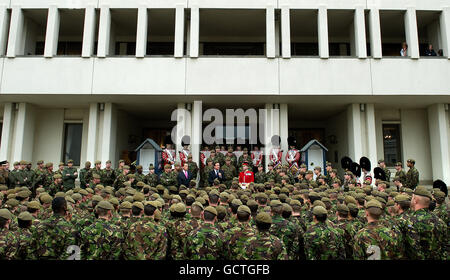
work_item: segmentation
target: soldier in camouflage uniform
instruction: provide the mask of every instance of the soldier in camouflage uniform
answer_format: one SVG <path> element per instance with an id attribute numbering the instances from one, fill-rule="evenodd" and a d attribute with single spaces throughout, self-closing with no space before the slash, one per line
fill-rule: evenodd
<path id="1" fill-rule="evenodd" d="M 266 179 L 267 181 L 274 180 L 274 182 L 281 182 L 281 178 L 280 177 L 276 171 L 273 167 L 273 163 L 269 163 L 268 166 L 268 170 L 266 174 Z"/>
<path id="2" fill-rule="evenodd" d="M 266 182 L 266 173 L 264 171 L 264 166 L 261 164 L 260 164 L 256 167 L 258 167 L 258 173 L 257 171 L 254 175 L 254 182 L 257 184 L 262 184 Z"/>
<path id="3" fill-rule="evenodd" d="M 159 178 L 160 184 L 167 188 L 171 186 L 175 186 L 179 184 L 178 183 L 177 177 L 174 176 L 175 172 L 171 171 L 171 166 L 168 164 L 167 163 L 164 167 L 164 172 L 161 174 Z"/>
<path id="4" fill-rule="evenodd" d="M 17 243 L 17 249 L 15 259 L 20 260 L 27 260 L 34 259 L 34 254 L 33 250 L 32 243 L 33 242 L 31 229 L 33 220 L 33 216 L 29 212 L 25 211 L 19 214 L 18 219 L 18 223 L 19 227 L 16 233 Z"/>
<path id="5" fill-rule="evenodd" d="M 60 162 L 58 166 L 58 171 L 57 169 L 54 173 L 54 175 L 56 174 L 60 174 L 62 177 L 64 168 L 64 163 L 62 162 Z"/>
<path id="6" fill-rule="evenodd" d="M 221 154 L 220 147 L 218 146 L 215 147 L 216 161 L 220 163 L 220 167 L 221 166 L 225 165 L 225 156 L 222 152 Z"/>
<path id="7" fill-rule="evenodd" d="M 111 203 L 107 201 L 100 201 L 95 208 L 99 218 L 91 225 L 80 232 L 82 258 L 88 260 L 117 260 L 122 256 L 123 248 L 122 244 L 124 240 L 123 232 L 118 226 L 110 222 L 112 215 L 111 211 L 114 209 Z"/>
<path id="8" fill-rule="evenodd" d="M 129 169 L 130 169 L 128 165 L 124 165 L 122 169 L 122 173 L 117 176 L 115 181 L 113 185 L 113 186 L 115 190 L 119 190 L 120 188 L 124 187 L 124 183 L 128 181 L 127 175 L 128 177 Z"/>
<path id="9" fill-rule="evenodd" d="M 447 250 L 446 248 L 448 240 L 447 225 L 432 212 L 428 208 L 432 198 L 431 194 L 423 185 L 416 188 L 411 201 L 411 207 L 413 211 L 410 215 L 407 221 L 408 225 L 408 229 L 405 240 L 407 247 L 411 249 L 406 252 L 408 259 L 447 260 Z"/>
<path id="10" fill-rule="evenodd" d="M 244 147 L 242 156 L 239 158 L 238 163 L 238 172 L 242 172 L 243 170 L 243 166 L 244 162 L 247 162 L 248 164 L 248 170 L 253 170 L 253 162 L 250 155 L 248 153 L 248 149 Z"/>
<path id="11" fill-rule="evenodd" d="M 405 187 L 414 190 L 417 186 L 419 182 L 419 173 L 417 169 L 415 167 L 415 160 L 411 159 L 410 158 L 407 162 L 408 167 L 410 168 L 407 173 L 406 176 L 406 178 Z"/>
<path id="12" fill-rule="evenodd" d="M 376 200 L 370 200 L 366 205 L 366 215 L 368 222 L 368 224 L 356 234 L 354 242 L 354 258 L 358 260 L 368 260 L 366 259 L 383 260 L 398 259 L 399 247 L 398 240 L 398 236 L 394 231 L 387 227 L 381 222 L 379 220 L 383 212 L 382 206 L 380 202 Z"/>
<path id="13" fill-rule="evenodd" d="M 231 164 L 237 168 L 237 164 L 238 164 L 237 158 L 233 151 L 233 148 L 229 147 L 228 150 L 227 155 L 226 153 L 225 157 L 229 157 L 231 160 Z"/>
<path id="14" fill-rule="evenodd" d="M 118 163 L 118 167 L 119 168 L 115 169 L 114 173 L 115 171 L 115 176 L 116 178 L 121 174 L 123 173 L 123 169 L 125 165 L 125 162 L 122 158 L 121 161 L 120 159 Z"/>
<path id="15" fill-rule="evenodd" d="M 159 181 L 158 174 L 155 173 L 155 170 L 153 164 L 150 164 L 149 169 L 149 173 L 146 175 L 145 180 L 146 184 L 150 185 L 152 187 L 156 187 L 157 184 L 158 186 Z"/>
<path id="16" fill-rule="evenodd" d="M 115 181 L 116 177 L 114 169 L 111 168 L 111 160 L 108 160 L 107 159 L 105 168 L 102 171 L 101 180 L 101 184 L 103 184 L 105 186 L 113 186 Z"/>
<path id="17" fill-rule="evenodd" d="M 390 171 L 386 166 L 384 159 L 380 159 L 378 162 L 379 167 L 385 172 L 387 181 L 390 181 L 391 176 L 391 172 Z"/>
<path id="18" fill-rule="evenodd" d="M 96 160 L 94 163 L 94 167 L 91 171 L 93 177 L 94 174 L 97 174 L 101 178 L 103 174 L 103 172 L 101 168 L 101 162 L 100 160 Z"/>
<path id="19" fill-rule="evenodd" d="M 68 247 L 72 245 L 76 245 L 76 232 L 71 223 L 66 220 L 67 208 L 67 204 L 65 199 L 61 197 L 53 199 L 52 204 L 53 216 L 46 220 L 42 221 L 33 233 L 33 247 L 35 250 L 35 256 L 37 259 L 50 260 L 64 260 L 68 258 L 69 254 L 67 251 Z"/>
<path id="20" fill-rule="evenodd" d="M 404 185 L 406 182 L 406 174 L 403 169 L 402 166 L 402 162 L 397 162 L 395 165 L 396 172 L 394 178 L 398 177 L 399 179 L 400 177 L 400 182 Z"/>
<path id="21" fill-rule="evenodd" d="M 63 171 L 62 176 L 63 180 L 63 184 L 65 191 L 71 190 L 71 189 L 75 188 L 75 181 L 78 176 L 77 168 L 73 167 L 73 160 L 69 159 L 68 161 L 68 165 Z"/>
<path id="22" fill-rule="evenodd" d="M 48 193 L 52 196 L 53 196 L 58 192 L 64 192 L 66 191 L 62 183 L 62 175 L 58 174 L 55 174 L 53 177 L 53 183 L 49 186 L 48 191 Z"/>
<path id="23" fill-rule="evenodd" d="M 171 218 L 165 225 L 167 230 L 168 236 L 168 249 L 167 258 L 175 260 L 181 260 L 185 259 L 185 243 L 190 232 L 192 232 L 192 227 L 188 224 L 184 218 L 186 214 L 186 206 L 182 203 L 175 203 L 170 208 Z"/>
<path id="24" fill-rule="evenodd" d="M 136 165 L 136 170 L 134 183 L 135 185 L 139 182 L 144 182 L 145 184 L 145 175 L 143 173 L 143 167 L 142 165 L 138 165 L 137 167 Z"/>
<path id="25" fill-rule="evenodd" d="M 126 240 L 125 258 L 129 260 L 161 260 L 165 259 L 167 248 L 167 233 L 165 227 L 157 224 L 154 220 L 155 211 L 158 207 L 157 201 L 149 201 L 144 207 L 144 212 L 145 216 L 139 221 L 136 222 L 129 227 L 129 231 Z"/>
<path id="26" fill-rule="evenodd" d="M 205 161 L 207 162 L 207 166 L 204 167 L 202 172 L 202 176 L 201 178 L 203 183 L 203 187 L 208 187 L 209 185 L 209 180 L 208 182 L 210 172 L 214 169 L 213 164 L 213 160 L 210 158 L 209 158 Z"/>
<path id="27" fill-rule="evenodd" d="M 13 219 L 13 214 L 9 210 L 5 209 L 0 209 L 0 260 L 11 260 L 15 258 L 17 245 L 18 243 L 17 238 L 14 232 L 9 230 L 9 226 Z"/>
<path id="28" fill-rule="evenodd" d="M 305 255 L 308 260 L 328 260 L 345 259 L 345 253 L 344 238 L 339 231 L 338 231 L 330 224 L 326 222 L 327 218 L 327 210 L 321 206 L 315 206 L 312 211 L 314 224 L 310 225 L 304 235 L 305 247 Z"/>
<path id="29" fill-rule="evenodd" d="M 91 164 L 88 160 L 85 164 L 85 168 L 81 169 L 80 172 L 79 176 L 80 180 L 80 187 L 84 189 L 89 187 L 89 184 L 92 178 L 92 175 Z"/>
<path id="30" fill-rule="evenodd" d="M 260 212 L 255 218 L 257 229 L 256 234 L 250 237 L 247 241 L 247 246 L 245 254 L 252 260 L 288 260 L 287 252 L 282 241 L 277 237 L 270 233 L 270 228 L 272 224 L 272 219 L 269 214 L 264 212 Z"/>
<path id="31" fill-rule="evenodd" d="M 203 221 L 198 228 L 193 230 L 187 237 L 185 245 L 185 255 L 188 259 L 199 260 L 219 260 L 224 258 L 224 250 L 225 248 L 223 240 L 223 235 L 214 225 L 217 219 L 217 210 L 213 207 L 209 206 L 204 209 L 202 216 Z"/>
<path id="32" fill-rule="evenodd" d="M 196 180 L 197 178 L 198 173 L 199 169 L 197 163 L 193 161 L 193 159 L 192 154 L 189 154 L 188 157 L 188 162 L 187 160 L 188 166 L 188 170 L 192 175 L 193 176 L 192 180 Z"/>
<path id="33" fill-rule="evenodd" d="M 450 222 L 449 217 L 449 210 L 447 205 L 445 202 L 445 193 L 439 190 L 435 189 L 434 190 L 433 195 L 436 201 L 436 207 L 433 211 L 433 213 L 437 215 L 447 226 L 448 228 Z"/>
<path id="34" fill-rule="evenodd" d="M 224 231 L 225 254 L 225 258 L 231 260 L 250 260 L 251 256 L 247 255 L 247 241 L 256 234 L 255 228 L 250 225 L 251 211 L 248 206 L 243 205 L 238 207 L 237 212 L 237 218 L 239 222 L 236 226 Z"/>
<path id="35" fill-rule="evenodd" d="M 234 165 L 232 165 L 230 157 L 226 157 L 225 160 L 225 164 L 222 168 L 222 169 L 224 172 L 225 177 L 224 180 L 225 185 L 229 188 L 234 177 L 237 177 L 237 171 Z"/>

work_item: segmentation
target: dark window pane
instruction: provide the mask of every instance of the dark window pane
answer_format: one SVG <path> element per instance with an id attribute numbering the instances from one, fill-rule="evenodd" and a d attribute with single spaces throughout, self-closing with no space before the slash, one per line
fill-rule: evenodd
<path id="1" fill-rule="evenodd" d="M 174 55 L 174 42 L 147 42 L 147 52 L 146 50 L 147 55 Z"/>
<path id="2" fill-rule="evenodd" d="M 384 157 L 387 166 L 394 166 L 396 162 L 401 161 L 401 152 L 400 129 L 400 124 L 383 124 L 383 135 Z"/>
<path id="3" fill-rule="evenodd" d="M 82 136 L 82 132 L 83 124 L 65 124 L 64 150 L 63 159 L 65 163 L 70 159 L 74 160 L 74 165 L 78 166 L 80 165 L 81 149 Z"/>
<path id="4" fill-rule="evenodd" d="M 203 43 L 203 51 L 204 55 L 264 55 L 264 43 Z"/>
<path id="5" fill-rule="evenodd" d="M 35 51 L 35 55 L 42 55 L 44 54 L 45 42 L 37 42 L 36 45 Z M 32 55 L 31 53 L 27 53 L 26 55 Z"/>
<path id="6" fill-rule="evenodd" d="M 292 55 L 299 56 L 317 56 L 319 55 L 318 48 L 318 44 L 316 43 L 292 43 L 291 46 Z"/>

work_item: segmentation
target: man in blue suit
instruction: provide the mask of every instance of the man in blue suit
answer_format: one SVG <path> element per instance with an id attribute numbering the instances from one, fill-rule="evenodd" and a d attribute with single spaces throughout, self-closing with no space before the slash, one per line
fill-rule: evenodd
<path id="1" fill-rule="evenodd" d="M 215 179 L 218 179 L 220 183 L 223 183 L 225 180 L 225 176 L 224 171 L 220 169 L 220 163 L 216 162 L 214 166 L 214 169 L 210 172 L 208 180 L 210 185 L 212 186 L 214 182 Z"/>
<path id="2" fill-rule="evenodd" d="M 189 170 L 188 171 L 189 167 L 188 163 L 184 163 L 182 170 L 179 172 L 177 177 L 179 186 L 182 185 L 189 187 L 190 186 L 190 182 L 193 176 L 193 175 Z"/>

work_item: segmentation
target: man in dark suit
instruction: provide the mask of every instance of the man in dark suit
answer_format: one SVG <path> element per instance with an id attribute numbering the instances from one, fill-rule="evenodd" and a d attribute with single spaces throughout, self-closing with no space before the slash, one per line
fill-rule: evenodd
<path id="1" fill-rule="evenodd" d="M 188 163 L 184 163 L 182 170 L 179 172 L 177 177 L 179 186 L 182 185 L 189 187 L 190 186 L 190 182 L 193 176 L 193 174 L 189 171 L 189 167 Z"/>
<path id="2" fill-rule="evenodd" d="M 214 166 L 214 169 L 210 172 L 209 176 L 208 181 L 211 186 L 213 185 L 215 179 L 218 179 L 222 184 L 225 180 L 225 176 L 224 171 L 220 169 L 220 163 L 216 162 Z"/>

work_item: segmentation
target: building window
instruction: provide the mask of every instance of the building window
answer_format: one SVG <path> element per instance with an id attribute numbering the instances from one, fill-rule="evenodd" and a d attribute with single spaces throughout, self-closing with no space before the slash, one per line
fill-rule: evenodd
<path id="1" fill-rule="evenodd" d="M 383 137 L 384 155 L 384 159 L 387 166 L 394 166 L 396 162 L 402 161 L 401 156 L 401 149 L 400 128 L 400 124 L 383 124 Z"/>
<path id="2" fill-rule="evenodd" d="M 81 149 L 82 137 L 83 123 L 65 123 L 64 130 L 64 150 L 63 157 L 62 161 L 66 163 L 70 159 L 74 160 L 74 166 L 80 166 Z"/>

